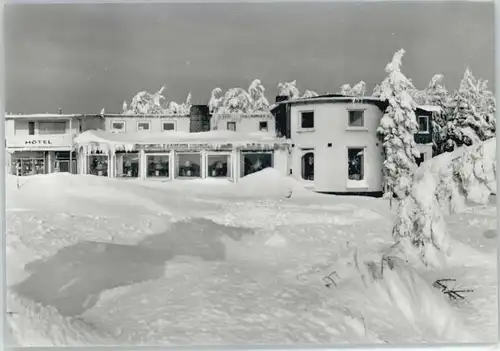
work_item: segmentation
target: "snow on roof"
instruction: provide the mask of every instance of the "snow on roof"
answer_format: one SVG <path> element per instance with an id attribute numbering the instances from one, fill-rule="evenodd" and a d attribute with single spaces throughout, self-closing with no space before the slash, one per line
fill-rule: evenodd
<path id="1" fill-rule="evenodd" d="M 195 145 L 196 144 L 213 144 L 214 146 L 230 144 L 234 146 L 239 146 L 258 145 L 271 147 L 277 144 L 286 144 L 285 140 L 274 136 L 270 134 L 260 132 L 256 133 L 242 133 L 231 131 L 212 131 L 192 133 L 175 131 L 152 132 L 116 133 L 97 130 L 89 130 L 75 137 L 74 142 L 78 145 L 83 145 L 98 144 L 119 149 L 131 150 L 136 145 L 156 145 L 179 144 Z"/>
<path id="2" fill-rule="evenodd" d="M 363 101 L 382 102 L 381 98 L 370 96 L 361 96 L 357 97 L 353 96 L 346 96 L 338 94 L 329 94 L 325 95 L 321 95 L 313 97 L 303 98 L 291 99 L 278 102 L 272 105 L 272 109 L 281 104 L 288 103 L 300 103 L 305 102 L 322 101 L 326 102 L 327 101 L 334 101 L 355 100 L 353 101 L 359 100 Z"/>
<path id="3" fill-rule="evenodd" d="M 442 110 L 440 106 L 430 105 L 418 105 L 417 108 L 430 112 L 436 112 L 440 113 Z"/>
<path id="4" fill-rule="evenodd" d="M 132 117 L 153 118 L 177 117 L 190 117 L 190 115 L 188 114 L 176 114 L 172 113 L 168 114 L 144 114 L 124 113 L 106 113 L 101 115 L 104 117 L 121 117 L 128 118 Z"/>
<path id="5" fill-rule="evenodd" d="M 41 114 L 5 114 L 5 118 L 8 119 L 67 119 L 79 117 L 94 116 L 101 116 L 98 114 L 94 114 L 90 115 L 84 114 L 57 114 L 43 113 Z"/>

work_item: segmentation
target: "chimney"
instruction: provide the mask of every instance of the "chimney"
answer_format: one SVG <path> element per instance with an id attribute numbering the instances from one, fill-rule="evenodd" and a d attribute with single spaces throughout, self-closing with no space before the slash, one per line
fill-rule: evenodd
<path id="1" fill-rule="evenodd" d="M 59 114 L 62 115 L 62 108 L 59 108 Z"/>
<path id="2" fill-rule="evenodd" d="M 192 105 L 190 111 L 190 132 L 204 132 L 210 130 L 210 122 L 211 116 L 209 111 L 209 107 L 206 105 Z"/>
<path id="3" fill-rule="evenodd" d="M 289 100 L 289 96 L 279 95 L 277 95 L 275 101 L 277 103 L 284 101 Z"/>

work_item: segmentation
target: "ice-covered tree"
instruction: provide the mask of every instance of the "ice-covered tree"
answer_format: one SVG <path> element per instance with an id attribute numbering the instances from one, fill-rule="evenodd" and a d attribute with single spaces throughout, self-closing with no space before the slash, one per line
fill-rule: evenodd
<path id="1" fill-rule="evenodd" d="M 174 114 L 188 114 L 191 106 L 190 100 L 184 104 L 180 105 L 172 101 L 167 104 L 165 98 L 162 94 L 164 87 L 161 87 L 161 89 L 154 93 L 150 93 L 146 91 L 141 91 L 134 96 L 129 104 L 125 100 L 122 107 L 124 115 L 125 114 L 161 115 Z"/>
<path id="2" fill-rule="evenodd" d="M 306 98 L 317 97 L 319 94 L 314 91 L 310 90 L 306 90 L 301 96 L 300 90 L 297 87 L 297 83 L 295 79 L 294 81 L 288 82 L 282 82 L 278 83 L 278 96 L 285 96 L 289 98 L 291 100 L 295 100 L 300 98 L 302 99 Z"/>
<path id="3" fill-rule="evenodd" d="M 269 103 L 265 95 L 265 88 L 259 79 L 254 79 L 249 86 L 248 91 L 238 87 L 229 89 L 224 95 L 221 88 L 215 88 L 212 92 L 209 104 L 209 109 L 212 114 L 250 113 L 269 112 Z"/>
<path id="4" fill-rule="evenodd" d="M 214 89 L 213 89 L 211 93 L 211 97 L 209 101 L 209 109 L 210 113 L 216 113 L 222 106 L 223 97 L 222 96 L 222 89 L 218 87 Z"/>
<path id="5" fill-rule="evenodd" d="M 366 89 L 366 84 L 364 81 L 360 81 L 353 86 L 351 88 L 350 84 L 345 84 L 341 86 L 340 94 L 350 97 L 360 97 L 365 95 Z"/>
<path id="6" fill-rule="evenodd" d="M 249 94 L 251 99 L 251 107 L 252 111 L 256 111 L 261 112 L 269 111 L 269 102 L 265 95 L 265 89 L 260 80 L 255 78 L 251 83 L 248 89 Z"/>
<path id="7" fill-rule="evenodd" d="M 289 82 L 279 82 L 277 88 L 278 86 L 278 95 L 281 96 L 286 96 L 293 100 L 294 99 L 298 99 L 300 96 L 300 92 L 296 85 L 296 80 Z"/>
<path id="8" fill-rule="evenodd" d="M 409 196 L 405 197 L 400 203 L 395 224 L 393 228 L 393 236 L 398 244 L 402 246 L 408 257 L 416 253 L 426 265 L 439 266 L 443 264 L 451 248 L 451 242 L 443 216 L 447 213 L 454 213 L 461 212 L 465 209 L 467 201 L 483 204 L 487 203 L 489 196 L 496 193 L 496 137 L 487 141 L 472 146 L 459 148 L 451 153 L 445 153 L 436 157 L 421 165 L 416 172 Z"/>
<path id="9" fill-rule="evenodd" d="M 377 130 L 378 135 L 382 143 L 385 160 L 383 164 L 384 179 L 386 191 L 385 196 L 391 198 L 395 195 L 400 199 L 406 198 L 410 190 L 413 174 L 417 166 L 415 159 L 420 155 L 413 137 L 418 130 L 415 113 L 416 104 L 410 94 L 414 87 L 411 81 L 401 72 L 402 58 L 406 51 L 402 49 L 395 53 L 392 60 L 385 69 L 389 76 L 380 84 L 380 99 L 388 102 L 388 106 L 381 120 L 380 125 Z"/>
<path id="10" fill-rule="evenodd" d="M 487 81 L 477 80 L 472 74 L 471 69 L 466 69 L 459 88 L 455 93 L 451 101 L 450 112 L 444 131 L 444 135 L 445 141 L 444 146 L 447 151 L 463 145 L 470 145 L 492 138 L 495 134 L 496 128 L 495 109 L 495 101 L 492 94 L 487 88 Z"/>

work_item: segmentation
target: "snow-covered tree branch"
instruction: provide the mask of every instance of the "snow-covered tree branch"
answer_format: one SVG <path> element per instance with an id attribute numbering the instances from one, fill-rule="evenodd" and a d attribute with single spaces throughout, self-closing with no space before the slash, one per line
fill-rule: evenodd
<path id="1" fill-rule="evenodd" d="M 448 253 L 451 246 L 450 238 L 443 218 L 443 214 L 460 212 L 464 210 L 466 200 L 481 204 L 485 204 L 492 193 L 496 193 L 496 137 L 485 142 L 473 146 L 460 148 L 451 153 L 445 153 L 423 163 L 416 172 L 412 186 L 408 196 L 401 201 L 393 231 L 393 236 L 408 252 L 417 249 L 422 260 L 426 265 L 439 266 Z"/>

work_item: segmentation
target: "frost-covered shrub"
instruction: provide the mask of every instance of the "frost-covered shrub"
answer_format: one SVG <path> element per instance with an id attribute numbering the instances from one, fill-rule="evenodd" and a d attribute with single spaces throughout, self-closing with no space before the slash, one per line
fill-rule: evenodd
<path id="1" fill-rule="evenodd" d="M 366 84 L 364 81 L 360 81 L 353 86 L 351 88 L 350 84 L 345 84 L 341 86 L 340 94 L 350 97 L 360 97 L 365 95 L 366 89 Z"/>

